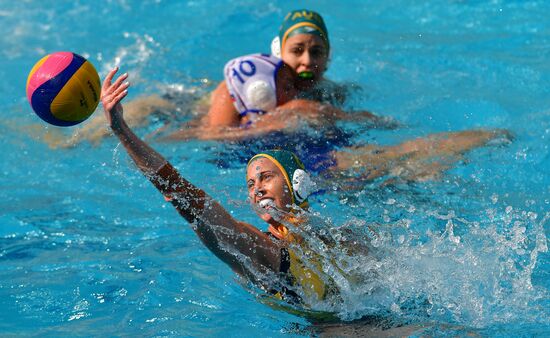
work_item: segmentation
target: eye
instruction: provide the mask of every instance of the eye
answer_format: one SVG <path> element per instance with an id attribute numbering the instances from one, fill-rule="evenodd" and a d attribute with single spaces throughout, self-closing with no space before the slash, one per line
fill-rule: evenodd
<path id="1" fill-rule="evenodd" d="M 262 180 L 267 181 L 268 181 L 273 178 L 274 174 L 271 172 L 264 172 L 262 176 Z"/>
<path id="2" fill-rule="evenodd" d="M 314 57 L 318 58 L 322 57 L 326 54 L 324 49 L 319 47 L 318 48 L 314 48 L 311 50 L 310 51 L 311 56 Z"/>
<path id="3" fill-rule="evenodd" d="M 254 186 L 254 182 L 251 180 L 247 182 L 247 186 L 248 190 L 252 189 Z"/>
<path id="4" fill-rule="evenodd" d="M 303 53 L 303 49 L 299 47 L 295 47 L 290 50 L 291 53 L 295 55 L 301 55 Z"/>

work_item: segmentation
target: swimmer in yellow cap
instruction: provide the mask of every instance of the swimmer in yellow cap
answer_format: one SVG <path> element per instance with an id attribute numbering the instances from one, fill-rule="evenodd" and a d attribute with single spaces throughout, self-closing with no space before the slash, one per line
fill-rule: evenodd
<path id="1" fill-rule="evenodd" d="M 224 67 L 224 75 L 225 81 L 221 82 L 217 89 L 213 92 L 211 105 L 205 121 L 208 126 L 237 127 L 249 125 L 261 116 L 290 101 L 295 98 L 297 94 L 294 84 L 294 75 L 291 69 L 280 59 L 274 56 L 265 54 L 252 54 L 231 59 Z"/>
<path id="2" fill-rule="evenodd" d="M 227 264 L 237 273 L 255 282 L 261 287 L 280 298 L 289 302 L 304 305 L 324 298 L 333 290 L 328 279 L 321 276 L 320 262 L 314 258 L 308 258 L 306 264 L 299 250 L 293 249 L 293 245 L 300 245 L 300 238 L 287 228 L 284 224 L 300 224 L 301 220 L 300 210 L 307 207 L 307 198 L 312 188 L 312 183 L 300 160 L 291 152 L 280 150 L 267 151 L 253 157 L 247 167 L 247 176 L 248 198 L 262 220 L 269 224 L 268 232 L 263 232 L 250 224 L 234 219 L 225 208 L 199 188 L 187 181 L 165 158 L 136 136 L 124 120 L 121 100 L 128 94 L 127 73 L 112 81 L 117 70 L 116 68 L 108 74 L 103 83 L 101 98 L 106 118 L 111 129 L 141 171 L 189 223 L 193 224 L 193 229 L 205 245 L 219 258 Z"/>

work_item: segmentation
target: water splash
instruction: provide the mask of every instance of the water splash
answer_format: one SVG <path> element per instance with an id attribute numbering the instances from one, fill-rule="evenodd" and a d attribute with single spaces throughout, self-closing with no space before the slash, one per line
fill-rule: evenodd
<path id="1" fill-rule="evenodd" d="M 369 225 L 357 218 L 340 227 L 326 228 L 327 222 L 320 218 L 315 220 L 317 226 L 309 226 L 299 229 L 295 228 L 307 243 L 307 250 L 312 250 L 322 263 L 326 283 L 336 285 L 339 295 L 311 305 L 314 310 L 336 312 L 341 319 L 352 320 L 371 315 L 392 315 L 407 321 L 421 322 L 434 321 L 481 327 L 512 322 L 535 322 L 548 320 L 550 314 L 540 303 L 548 297 L 548 291 L 543 287 L 533 284 L 532 277 L 541 253 L 548 251 L 544 227 L 548 222 L 549 214 L 545 215 L 541 221 L 534 212 L 506 210 L 493 210 L 493 217 L 471 222 L 457 216 L 452 212 L 444 215 L 434 212 L 429 216 L 435 221 L 445 221 L 444 229 L 429 228 L 423 232 L 408 224 L 382 225 Z M 312 256 L 307 251 L 301 251 L 306 256 Z"/>

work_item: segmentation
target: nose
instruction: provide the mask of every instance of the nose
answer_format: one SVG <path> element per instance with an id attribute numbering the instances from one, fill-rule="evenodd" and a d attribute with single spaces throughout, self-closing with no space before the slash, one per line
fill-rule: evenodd
<path id="1" fill-rule="evenodd" d="M 263 187 L 263 185 L 260 180 L 257 180 L 254 185 L 254 189 L 253 194 L 254 192 L 254 197 L 261 197 L 264 195 L 265 191 Z"/>
<path id="2" fill-rule="evenodd" d="M 308 50 L 306 50 L 302 53 L 301 57 L 301 61 L 302 65 L 309 69 L 311 65 L 311 58 L 310 54 Z"/>

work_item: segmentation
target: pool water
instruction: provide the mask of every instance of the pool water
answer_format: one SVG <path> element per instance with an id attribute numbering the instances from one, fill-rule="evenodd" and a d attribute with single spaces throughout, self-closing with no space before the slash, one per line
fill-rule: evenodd
<path id="1" fill-rule="evenodd" d="M 431 133 L 479 128 L 502 128 L 514 133 L 513 143 L 474 150 L 439 180 L 413 184 L 382 185 L 379 181 L 365 182 L 351 192 L 330 187 L 311 199 L 319 230 L 339 234 L 337 230 L 346 227 L 354 235 L 344 240 L 368 243 L 371 255 L 352 257 L 334 251 L 335 262 L 346 263 L 362 281 L 359 285 L 340 280 L 341 301 L 313 303 L 313 310 L 332 312 L 349 325 L 342 327 L 317 326 L 301 316 L 267 305 L 259 292 L 242 280 L 203 246 L 190 227 L 138 172 L 114 137 L 96 145 L 84 142 L 72 148 L 52 149 L 46 142 L 50 132 L 69 137 L 77 128 L 62 130 L 44 123 L 30 110 L 24 90 L 28 71 L 41 56 L 56 51 L 73 51 L 87 57 L 103 76 L 115 65 L 130 73 L 130 100 L 141 95 L 171 93 L 194 98 L 206 93 L 222 76 L 222 67 L 230 57 L 267 50 L 283 16 L 297 5 L 289 0 L 260 3 L 253 1 L 79 1 L 67 2 L 30 0 L 23 2 L 0 2 L 1 106 L 0 184 L 0 333 L 4 336 L 18 335 L 83 336 L 304 336 L 364 329 L 369 325 L 352 321 L 371 316 L 410 328 L 407 335 L 546 336 L 550 334 L 550 263 L 547 240 L 550 230 L 550 70 L 548 59 L 550 52 L 550 3 L 543 1 L 435 1 L 412 4 L 407 1 L 347 1 L 339 5 L 331 1 L 304 1 L 299 5 L 322 13 L 331 37 L 332 54 L 327 77 L 355 88 L 345 108 L 366 109 L 399 120 L 404 127 L 389 131 L 346 124 L 356 143 L 394 144 Z M 151 144 L 174 163 L 185 177 L 218 199 L 235 217 L 264 228 L 245 201 L 244 170 L 240 163 L 219 168 L 216 156 L 229 152 L 223 143 L 193 141 L 165 143 L 153 140 Z M 137 130 L 145 136 L 163 122 L 154 120 L 151 126 Z"/>

